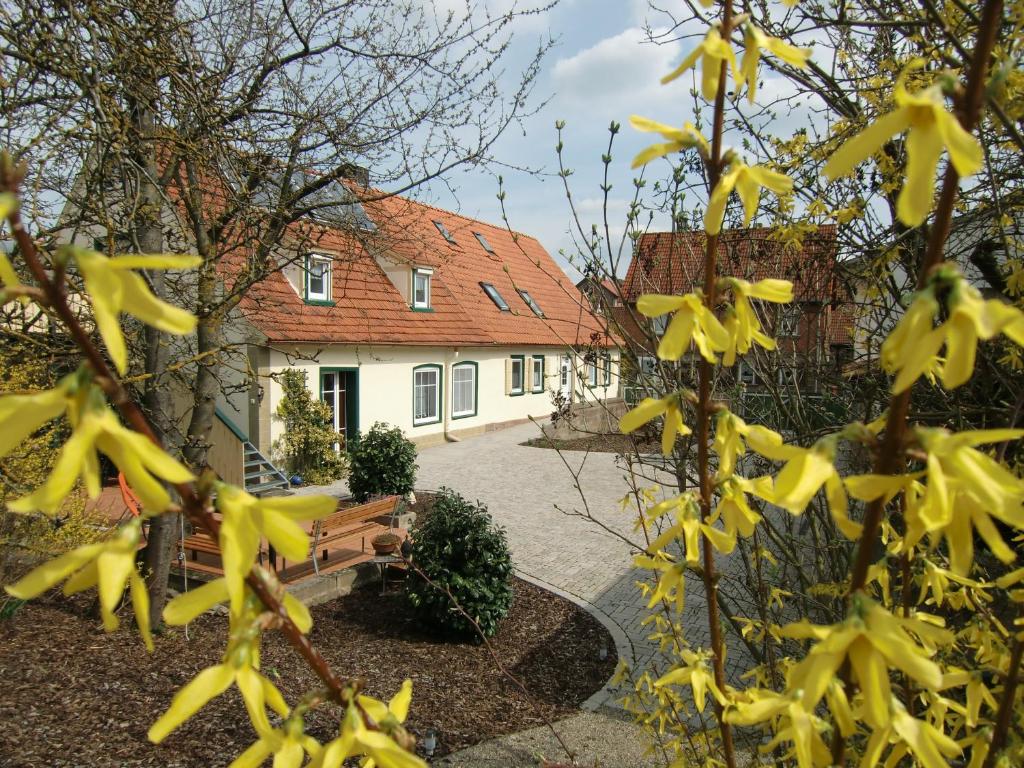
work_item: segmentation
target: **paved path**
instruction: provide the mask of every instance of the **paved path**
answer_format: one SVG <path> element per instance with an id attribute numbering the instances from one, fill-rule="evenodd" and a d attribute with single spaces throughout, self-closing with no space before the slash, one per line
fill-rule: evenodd
<path id="1" fill-rule="evenodd" d="M 556 589 L 579 602 L 588 604 L 609 620 L 619 653 L 635 669 L 662 669 L 662 659 L 641 623 L 647 614 L 635 584 L 647 574 L 631 566 L 635 551 L 618 533 L 634 541 L 641 540 L 633 528 L 636 518 L 635 506 L 623 510 L 619 502 L 631 489 L 622 459 L 610 453 L 561 452 L 524 446 L 523 442 L 540 434 L 540 428 L 532 423 L 497 431 L 463 441 L 423 449 L 419 455 L 418 488 L 438 488 L 445 484 L 467 497 L 485 502 L 495 520 L 506 529 L 516 568 L 522 573 Z M 698 579 L 687 579 L 685 608 L 681 620 L 687 641 L 694 647 L 710 647 L 703 587 Z M 727 672 L 733 678 L 747 661 L 734 652 L 727 662 Z M 651 481 L 659 501 L 668 492 Z M 736 558 L 719 558 L 723 569 L 728 561 Z M 589 512 L 598 522 L 579 515 Z"/>
<path id="2" fill-rule="evenodd" d="M 619 502 L 629 490 L 624 469 L 616 465 L 616 455 L 608 453 L 563 452 L 568 468 L 555 451 L 519 445 L 530 438 L 541 434 L 538 426 L 531 423 L 421 450 L 418 460 L 417 488 L 439 488 L 445 484 L 469 499 L 485 502 L 496 522 L 506 529 L 516 569 L 602 611 L 620 630 L 620 653 L 631 662 L 646 663 L 655 652 L 639 622 L 643 617 L 636 587 L 631 548 L 616 532 L 632 538 L 635 512 L 621 511 Z M 610 530 L 577 515 L 587 510 Z"/>

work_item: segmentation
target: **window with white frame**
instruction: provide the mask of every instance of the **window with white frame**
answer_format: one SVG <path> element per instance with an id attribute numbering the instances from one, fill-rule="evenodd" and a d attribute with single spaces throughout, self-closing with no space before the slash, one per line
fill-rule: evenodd
<path id="1" fill-rule="evenodd" d="M 598 382 L 598 366 L 596 358 L 590 358 L 587 363 L 588 382 L 591 387 L 596 387 Z"/>
<path id="2" fill-rule="evenodd" d="M 758 378 L 752 365 L 748 361 L 742 360 L 737 363 L 737 381 L 743 385 L 752 386 L 758 384 Z"/>
<path id="3" fill-rule="evenodd" d="M 477 393 L 477 364 L 470 362 L 465 362 L 452 366 L 452 418 L 462 418 L 476 415 L 477 411 L 476 397 Z"/>
<path id="4" fill-rule="evenodd" d="M 414 425 L 420 425 L 434 423 L 440 420 L 440 398 L 441 388 L 440 384 L 441 370 L 440 366 L 432 365 L 415 367 L 414 372 L 414 404 L 413 421 Z"/>
<path id="5" fill-rule="evenodd" d="M 523 356 L 513 356 L 510 361 L 510 379 L 509 386 L 510 394 L 516 395 L 524 393 L 525 363 Z"/>
<path id="6" fill-rule="evenodd" d="M 412 295 L 413 293 L 412 307 L 415 309 L 429 309 L 431 306 L 431 284 L 432 270 L 420 268 L 414 268 L 412 271 L 413 287 Z"/>
<path id="7" fill-rule="evenodd" d="M 531 364 L 531 391 L 535 393 L 544 391 L 544 360 L 543 356 L 533 356 Z"/>
<path id="8" fill-rule="evenodd" d="M 652 376 L 657 372 L 657 358 L 649 355 L 640 355 L 638 358 L 638 366 L 641 373 L 645 375 Z"/>
<path id="9" fill-rule="evenodd" d="M 778 337 L 795 337 L 799 336 L 799 325 L 801 317 L 801 311 L 799 305 L 785 305 L 779 309 Z"/>
<path id="10" fill-rule="evenodd" d="M 604 353 L 601 358 L 603 370 L 603 386 L 607 387 L 611 385 L 612 363 L 611 353 Z"/>
<path id="11" fill-rule="evenodd" d="M 669 313 L 651 319 L 652 330 L 657 337 L 661 337 L 665 334 L 670 317 Z"/>
<path id="12" fill-rule="evenodd" d="M 781 365 L 778 370 L 778 385 L 790 387 L 797 385 L 797 372 L 796 368 L 788 365 Z"/>
<path id="13" fill-rule="evenodd" d="M 309 255 L 306 260 L 305 279 L 305 297 L 307 301 L 330 301 L 331 270 L 331 259 L 323 256 Z"/>

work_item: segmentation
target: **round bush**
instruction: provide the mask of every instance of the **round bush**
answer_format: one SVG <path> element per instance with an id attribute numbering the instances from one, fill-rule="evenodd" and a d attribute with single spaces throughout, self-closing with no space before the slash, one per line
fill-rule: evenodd
<path id="1" fill-rule="evenodd" d="M 378 495 L 405 495 L 413 490 L 417 466 L 415 445 L 397 428 L 377 421 L 367 433 L 358 437 L 350 449 L 350 465 L 349 488 L 356 500 L 361 502 Z"/>
<path id="2" fill-rule="evenodd" d="M 479 503 L 472 504 L 453 491 L 442 489 L 426 519 L 413 533 L 412 561 L 437 587 L 413 573 L 406 583 L 406 592 L 410 603 L 425 623 L 455 634 L 477 636 L 474 627 L 455 607 L 451 600 L 439 587 L 446 588 L 466 613 L 476 621 L 485 636 L 492 636 L 497 630 L 499 621 L 507 614 L 512 602 L 511 578 L 513 567 L 504 531 L 494 523 L 485 506 Z"/>

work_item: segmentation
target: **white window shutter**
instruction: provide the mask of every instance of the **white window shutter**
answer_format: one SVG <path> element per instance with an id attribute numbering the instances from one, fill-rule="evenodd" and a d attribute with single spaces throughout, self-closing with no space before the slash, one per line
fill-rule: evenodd
<path id="1" fill-rule="evenodd" d="M 506 358 L 505 365 L 505 389 L 506 395 L 510 395 L 512 391 L 512 358 Z"/>

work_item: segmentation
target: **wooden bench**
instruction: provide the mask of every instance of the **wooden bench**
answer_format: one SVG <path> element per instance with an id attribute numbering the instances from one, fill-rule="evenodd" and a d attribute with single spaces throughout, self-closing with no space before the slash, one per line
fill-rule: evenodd
<path id="1" fill-rule="evenodd" d="M 372 522 L 372 518 L 393 515 L 401 499 L 396 494 L 340 510 L 317 522 L 314 529 L 311 553 L 314 569 L 319 574 L 317 553 L 323 547 L 323 560 L 328 561 L 329 551 L 327 545 L 336 544 L 346 540 L 360 538 L 360 552 L 365 550 L 365 534 L 380 527 L 378 523 Z"/>
<path id="2" fill-rule="evenodd" d="M 200 571 L 214 575 L 223 575 L 223 570 L 220 564 L 221 553 L 217 542 L 205 533 L 194 533 L 184 539 L 182 548 L 184 559 L 181 563 L 182 568 Z M 198 560 L 199 553 L 207 554 L 216 558 L 219 563 L 215 564 L 202 562 Z"/>

